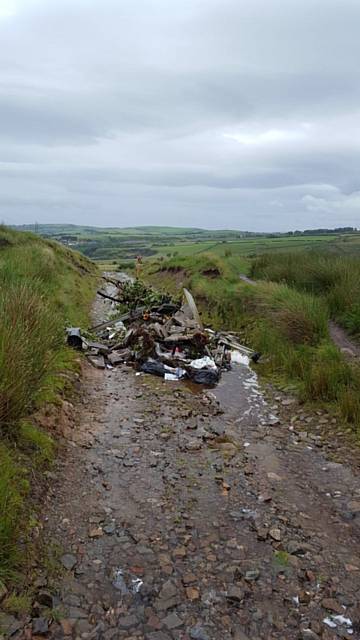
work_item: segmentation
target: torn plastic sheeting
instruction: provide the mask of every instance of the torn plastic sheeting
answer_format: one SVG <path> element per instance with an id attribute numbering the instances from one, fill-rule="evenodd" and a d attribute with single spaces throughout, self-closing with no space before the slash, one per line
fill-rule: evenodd
<path id="1" fill-rule="evenodd" d="M 215 363 L 213 359 L 208 356 L 204 356 L 204 357 L 192 360 L 190 363 L 191 368 L 200 369 L 208 368 L 212 369 L 217 370 L 216 364 Z"/>
<path id="2" fill-rule="evenodd" d="M 179 368 L 177 368 L 174 373 L 169 371 L 165 372 L 164 379 L 167 381 L 177 381 L 182 379 L 187 376 L 187 372 L 183 369 Z"/>
<path id="3" fill-rule="evenodd" d="M 330 627 L 331 628 L 337 628 L 338 626 L 342 626 L 346 627 L 347 631 L 348 634 L 352 636 L 353 632 L 352 628 L 353 624 L 350 618 L 347 618 L 342 615 L 330 615 L 323 620 L 323 623 Z"/>

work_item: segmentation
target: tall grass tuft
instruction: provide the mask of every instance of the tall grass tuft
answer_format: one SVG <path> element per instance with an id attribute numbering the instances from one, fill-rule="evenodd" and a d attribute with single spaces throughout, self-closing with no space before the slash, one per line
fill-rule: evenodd
<path id="1" fill-rule="evenodd" d="M 328 314 L 326 306 L 323 302 L 314 296 L 305 292 L 300 292 L 287 286 L 274 283 L 270 283 L 266 285 L 260 285 L 253 289 L 253 297 L 256 302 L 255 307 L 256 314 L 268 319 L 290 343 L 298 345 L 313 345 L 317 344 L 328 335 Z"/>
<path id="2" fill-rule="evenodd" d="M 254 260 L 251 269 L 252 276 L 260 279 L 284 283 L 299 290 L 309 292 L 322 297 L 328 305 L 331 316 L 353 334 L 360 336 L 360 258 L 345 256 L 334 256 L 330 254 L 320 254 L 313 252 L 297 252 L 295 253 L 269 253 L 261 255 Z"/>
<path id="3" fill-rule="evenodd" d="M 0 424 L 3 431 L 11 428 L 19 418 L 25 415 L 31 408 L 31 402 L 40 388 L 45 375 L 49 372 L 57 349 L 62 345 L 62 327 L 61 318 L 55 316 L 52 309 L 38 290 L 35 283 L 13 282 L 3 293 L 0 300 Z"/>

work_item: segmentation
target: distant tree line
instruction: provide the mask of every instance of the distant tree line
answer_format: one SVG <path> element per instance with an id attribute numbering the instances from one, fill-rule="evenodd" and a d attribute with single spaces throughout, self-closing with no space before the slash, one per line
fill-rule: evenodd
<path id="1" fill-rule="evenodd" d="M 339 227 L 332 229 L 325 228 L 313 229 L 309 229 L 302 231 L 297 230 L 288 232 L 284 235 L 294 236 L 292 235 L 315 235 L 328 234 L 347 233 L 358 232 L 357 228 L 351 227 Z"/>

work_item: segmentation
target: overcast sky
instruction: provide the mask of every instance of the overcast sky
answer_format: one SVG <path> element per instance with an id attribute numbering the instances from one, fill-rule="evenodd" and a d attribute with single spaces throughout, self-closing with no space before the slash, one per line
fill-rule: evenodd
<path id="1" fill-rule="evenodd" d="M 0 219 L 7 223 L 60 222 L 114 226 L 153 224 L 251 230 L 280 230 L 360 225 L 360 0 L 89 0 L 0 0 Z"/>

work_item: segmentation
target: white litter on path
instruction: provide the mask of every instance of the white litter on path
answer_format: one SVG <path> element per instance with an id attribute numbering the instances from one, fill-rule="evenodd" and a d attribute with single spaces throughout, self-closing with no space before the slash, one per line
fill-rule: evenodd
<path id="1" fill-rule="evenodd" d="M 333 615 L 326 617 L 322 622 L 331 628 L 336 628 L 339 626 L 345 626 L 349 635 L 353 635 L 352 623 L 351 619 L 347 618 L 342 615 Z"/>
<path id="2" fill-rule="evenodd" d="M 244 354 L 237 350 L 232 350 L 231 353 L 231 362 L 237 364 L 242 364 L 248 366 L 250 362 L 250 360 L 248 356 Z"/>
<path id="3" fill-rule="evenodd" d="M 204 356 L 204 357 L 191 361 L 190 366 L 197 369 L 202 369 L 206 367 L 212 368 L 213 369 L 217 369 L 217 367 L 213 359 L 208 356 Z"/>

